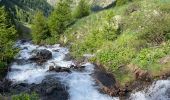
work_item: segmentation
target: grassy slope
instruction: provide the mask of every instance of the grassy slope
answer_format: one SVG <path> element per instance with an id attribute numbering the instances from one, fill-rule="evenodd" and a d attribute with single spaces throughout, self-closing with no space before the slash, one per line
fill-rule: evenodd
<path id="1" fill-rule="evenodd" d="M 170 71 L 168 55 L 170 54 L 170 50 L 169 46 L 170 44 L 169 40 L 170 26 L 170 2 L 167 0 L 162 1 L 158 0 L 143 0 L 118 7 L 107 10 L 97 13 L 92 14 L 89 16 L 79 20 L 70 28 L 65 32 L 65 36 L 67 36 L 67 40 L 65 39 L 64 43 L 72 43 L 71 49 L 72 55 L 78 59 L 82 57 L 86 53 L 94 54 L 97 55 L 90 60 L 98 63 L 99 62 L 109 71 L 113 72 L 119 81 L 122 85 L 133 80 L 134 80 L 134 70 L 137 66 L 138 69 L 150 72 L 153 77 L 158 76 L 165 72 Z"/>

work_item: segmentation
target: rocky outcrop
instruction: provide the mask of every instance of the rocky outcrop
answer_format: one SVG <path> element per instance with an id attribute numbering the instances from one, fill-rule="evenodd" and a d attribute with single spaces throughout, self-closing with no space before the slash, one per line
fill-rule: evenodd
<path id="1" fill-rule="evenodd" d="M 41 82 L 43 83 L 37 84 L 25 84 L 27 83 L 13 84 L 10 88 L 10 92 L 13 94 L 18 94 L 22 92 L 30 93 L 35 92 L 40 96 L 41 100 L 68 100 L 69 96 L 68 92 L 67 91 L 68 87 L 62 84 L 61 83 L 57 78 L 47 78 L 49 79 L 45 79 Z"/>
<path id="2" fill-rule="evenodd" d="M 48 50 L 45 49 L 41 50 L 33 51 L 33 56 L 28 60 L 34 61 L 38 64 L 41 64 L 52 58 L 52 53 Z"/>

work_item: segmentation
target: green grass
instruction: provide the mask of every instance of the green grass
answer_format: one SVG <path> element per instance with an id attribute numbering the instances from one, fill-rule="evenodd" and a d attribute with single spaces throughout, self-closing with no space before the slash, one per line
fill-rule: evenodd
<path id="1" fill-rule="evenodd" d="M 68 38 L 66 44 L 71 44 L 71 53 L 75 58 L 79 59 L 86 53 L 95 54 L 96 56 L 89 60 L 95 62 L 99 62 L 109 71 L 113 72 L 117 79 L 121 84 L 125 84 L 126 82 L 134 80 L 133 73 L 126 68 L 127 65 L 133 63 L 141 69 L 150 71 L 151 73 L 155 73 L 167 67 L 166 65 L 162 65 L 157 62 L 162 58 L 169 55 L 170 51 L 169 47 L 170 31 L 170 12 L 169 14 L 170 6 L 170 1 L 166 0 L 140 0 L 142 1 L 137 1 L 126 4 L 122 6 L 117 6 L 117 7 L 102 11 L 103 12 L 94 13 L 89 16 L 79 20 L 65 32 L 64 36 Z M 123 65 L 123 70 L 122 68 Z"/>

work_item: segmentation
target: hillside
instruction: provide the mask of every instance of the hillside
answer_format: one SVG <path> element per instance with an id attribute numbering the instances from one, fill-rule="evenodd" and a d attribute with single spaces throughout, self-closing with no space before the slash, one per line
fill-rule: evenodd
<path id="1" fill-rule="evenodd" d="M 2 5 L 6 7 L 10 12 L 14 19 L 16 19 L 18 21 L 23 22 L 30 23 L 33 17 L 34 13 L 38 10 L 39 10 L 43 11 L 46 16 L 49 15 L 50 11 L 51 13 L 52 8 L 47 2 L 46 0 L 2 0 L 0 3 Z"/>
<path id="2" fill-rule="evenodd" d="M 71 45 L 71 50 L 74 57 L 78 59 L 82 58 L 84 54 L 91 54 L 92 58 L 88 60 L 103 66 L 107 71 L 111 72 L 115 75 L 117 79 L 122 85 L 128 83 L 126 82 L 131 82 L 136 79 L 143 80 L 148 80 L 155 77 L 168 73 L 170 70 L 169 66 L 170 62 L 169 58 L 170 52 L 170 47 L 169 49 L 170 42 L 169 38 L 170 28 L 170 1 L 148 0 L 139 1 L 133 2 L 122 6 L 118 6 L 114 8 L 95 13 L 78 21 L 71 27 L 66 31 L 64 36 L 61 39 L 62 43 Z"/>

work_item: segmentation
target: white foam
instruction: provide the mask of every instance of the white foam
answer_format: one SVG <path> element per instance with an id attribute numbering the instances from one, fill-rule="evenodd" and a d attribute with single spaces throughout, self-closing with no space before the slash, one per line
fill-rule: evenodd
<path id="1" fill-rule="evenodd" d="M 8 73 L 7 78 L 11 80 L 16 83 L 20 82 L 24 82 L 30 84 L 34 83 L 37 84 L 41 83 L 43 79 L 52 74 L 52 77 L 56 77 L 60 78 L 61 82 L 65 83 L 69 88 L 70 99 L 68 100 L 114 100 L 119 98 L 113 98 L 107 95 L 100 93 L 98 90 L 99 87 L 97 87 L 91 75 L 93 73 L 94 69 L 94 65 L 90 64 L 92 63 L 87 63 L 82 66 L 87 66 L 84 68 L 86 69 L 81 72 L 72 71 L 72 73 L 61 73 L 47 72 L 49 67 L 50 66 L 69 67 L 73 64 L 75 64 L 71 61 L 64 61 L 65 55 L 65 54 L 69 53 L 68 49 L 67 48 L 59 47 L 59 45 L 45 46 L 40 46 L 34 45 L 28 42 L 23 44 L 22 44 L 19 42 L 17 42 L 16 46 L 20 48 L 21 50 L 16 58 L 17 59 L 23 59 L 27 60 L 33 55 L 32 52 L 34 50 L 46 49 L 50 51 L 51 51 L 53 56 L 51 60 L 49 60 L 41 66 L 39 66 L 35 63 L 31 62 L 24 65 L 17 65 L 19 64 L 14 62 L 11 67 L 11 71 Z"/>
<path id="2" fill-rule="evenodd" d="M 170 80 L 159 80 L 155 82 L 154 82 L 149 88 L 143 91 L 135 92 L 137 93 L 131 94 L 131 95 L 130 99 L 135 100 L 170 100 Z M 169 88 L 169 92 L 168 90 Z"/>

